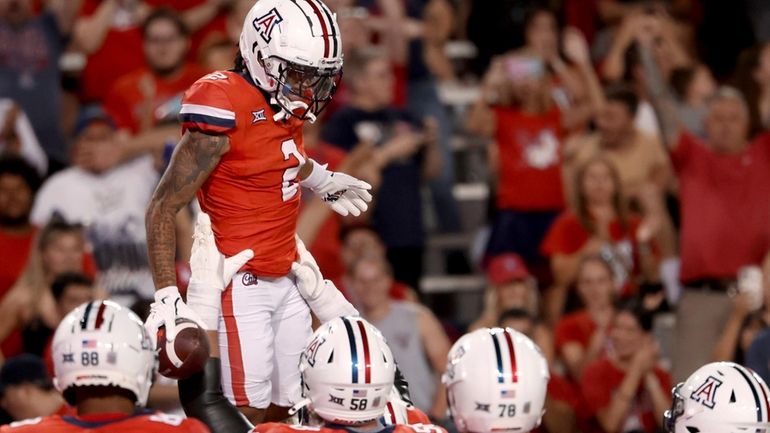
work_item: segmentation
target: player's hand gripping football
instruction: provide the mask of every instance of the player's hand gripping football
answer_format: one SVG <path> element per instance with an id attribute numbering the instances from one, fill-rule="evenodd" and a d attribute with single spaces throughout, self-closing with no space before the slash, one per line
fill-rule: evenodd
<path id="1" fill-rule="evenodd" d="M 321 165 L 311 159 L 313 166 L 311 174 L 300 183 L 312 191 L 331 207 L 334 211 L 343 216 L 351 215 L 358 216 L 369 208 L 367 203 L 372 201 L 371 187 L 368 183 L 341 172 L 333 172 L 328 170 L 325 165 Z"/>
<path id="2" fill-rule="evenodd" d="M 316 262 L 299 237 L 295 235 L 297 244 L 298 258 L 292 265 L 291 271 L 295 278 L 298 290 L 312 311 L 322 323 L 340 316 L 358 316 L 359 312 L 345 298 L 332 282 L 324 279 Z"/>

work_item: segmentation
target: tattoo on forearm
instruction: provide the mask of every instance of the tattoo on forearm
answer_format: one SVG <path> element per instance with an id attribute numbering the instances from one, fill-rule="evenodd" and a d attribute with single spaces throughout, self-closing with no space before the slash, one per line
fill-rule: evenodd
<path id="1" fill-rule="evenodd" d="M 658 120 L 663 138 L 668 146 L 672 146 L 677 138 L 681 127 L 676 100 L 670 88 L 664 80 L 662 73 L 649 46 L 640 45 L 640 55 L 648 92 Z"/>
<path id="2" fill-rule="evenodd" d="M 178 211 L 192 200 L 196 192 L 214 169 L 222 156 L 229 148 L 228 136 L 212 135 L 188 131 L 181 139 L 172 156 L 170 164 L 159 183 L 148 206 L 146 217 L 146 228 L 149 260 L 156 289 L 176 284 L 175 262 L 176 244 L 176 222 L 175 217 Z"/>

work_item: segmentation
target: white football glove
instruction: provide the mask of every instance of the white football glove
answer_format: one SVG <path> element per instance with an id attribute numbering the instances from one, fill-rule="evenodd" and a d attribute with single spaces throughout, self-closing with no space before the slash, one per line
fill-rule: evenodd
<path id="1" fill-rule="evenodd" d="M 144 325 L 152 341 L 152 347 L 157 348 L 157 333 L 160 327 L 165 326 L 167 342 L 173 342 L 176 336 L 177 332 L 176 320 L 180 318 L 188 319 L 193 321 L 199 326 L 205 329 L 205 325 L 197 313 L 190 308 L 182 299 L 176 286 L 168 286 L 155 292 L 155 302 L 152 303 L 150 313 Z"/>
<path id="2" fill-rule="evenodd" d="M 252 249 L 246 249 L 231 257 L 227 258 L 217 249 L 209 216 L 202 211 L 198 215 L 194 231 L 190 261 L 191 275 L 187 291 L 187 303 L 192 310 L 198 314 L 206 330 L 217 330 L 221 305 L 221 294 L 230 282 L 232 278 L 254 255 Z"/>
<path id="3" fill-rule="evenodd" d="M 372 187 L 368 183 L 341 172 L 334 172 L 327 170 L 326 165 L 321 165 L 314 161 L 310 160 L 313 165 L 313 169 L 308 177 L 300 182 L 301 185 L 307 187 L 328 204 L 334 211 L 343 216 L 351 215 L 358 216 L 369 208 L 367 203 L 372 201 L 372 196 L 369 191 Z"/>
<path id="4" fill-rule="evenodd" d="M 297 235 L 296 237 L 298 256 L 297 262 L 292 263 L 291 272 L 295 276 L 296 284 L 300 293 L 318 319 L 323 323 L 340 316 L 358 316 L 359 312 L 353 306 L 342 294 L 331 281 L 324 279 L 316 262 Z"/>

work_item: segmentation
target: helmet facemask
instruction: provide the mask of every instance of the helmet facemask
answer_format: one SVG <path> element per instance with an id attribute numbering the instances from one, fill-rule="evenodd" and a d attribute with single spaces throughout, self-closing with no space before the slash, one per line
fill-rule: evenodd
<path id="1" fill-rule="evenodd" d="M 677 419 L 684 414 L 684 400 L 680 393 L 683 383 L 680 383 L 674 387 L 672 391 L 672 408 L 664 412 L 663 419 L 663 425 L 667 433 L 674 433 Z"/>
<path id="2" fill-rule="evenodd" d="M 283 118 L 287 118 L 287 114 L 302 120 L 307 120 L 314 122 L 319 115 L 332 99 L 343 72 L 340 68 L 319 68 L 301 65 L 274 58 L 277 63 L 277 75 L 270 72 L 271 68 L 265 68 L 267 75 L 277 83 L 276 88 L 272 95 L 273 99 L 272 103 L 278 104 L 283 110 L 281 114 Z"/>

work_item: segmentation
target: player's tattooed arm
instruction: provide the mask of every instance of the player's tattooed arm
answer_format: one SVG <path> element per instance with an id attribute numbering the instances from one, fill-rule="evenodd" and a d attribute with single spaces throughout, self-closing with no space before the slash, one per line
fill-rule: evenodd
<path id="1" fill-rule="evenodd" d="M 175 261 L 176 237 L 175 216 L 180 209 L 191 201 L 197 191 L 217 165 L 222 155 L 229 150 L 229 138 L 224 135 L 210 135 L 195 131 L 187 131 L 176 147 L 168 167 L 161 179 L 150 201 L 146 214 L 146 228 L 149 260 L 155 285 L 157 289 L 176 285 Z"/>

